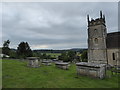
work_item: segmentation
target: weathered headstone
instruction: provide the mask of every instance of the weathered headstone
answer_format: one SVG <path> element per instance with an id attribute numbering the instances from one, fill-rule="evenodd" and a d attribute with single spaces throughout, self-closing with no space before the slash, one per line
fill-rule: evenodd
<path id="1" fill-rule="evenodd" d="M 106 65 L 104 64 L 88 63 L 86 62 L 79 62 L 81 63 L 76 63 L 77 69 L 77 74 L 80 75 L 84 75 L 88 76 L 102 79 L 105 78 L 106 74 Z"/>
<path id="2" fill-rule="evenodd" d="M 39 62 L 37 57 L 27 57 L 28 62 L 28 66 L 31 67 L 39 67 L 39 65 L 40 67 Z"/>

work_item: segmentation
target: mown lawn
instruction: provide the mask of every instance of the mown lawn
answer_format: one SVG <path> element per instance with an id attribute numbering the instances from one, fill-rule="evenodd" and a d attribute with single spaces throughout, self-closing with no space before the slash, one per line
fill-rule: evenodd
<path id="1" fill-rule="evenodd" d="M 107 76 L 106 78 L 102 80 L 98 79 L 90 78 L 85 76 L 81 76 L 77 77 L 76 72 L 76 67 L 73 63 L 70 67 L 69 70 L 63 70 L 58 68 L 57 69 L 53 63 L 52 66 L 47 66 L 41 65 L 41 67 L 37 68 L 31 68 L 27 67 L 27 66 L 25 61 L 13 60 L 2 60 L 2 84 L 3 88 L 118 88 L 118 77 L 119 76 L 115 75 L 112 77 L 108 77 L 109 74 Z M 109 73 L 111 72 L 107 72 Z"/>

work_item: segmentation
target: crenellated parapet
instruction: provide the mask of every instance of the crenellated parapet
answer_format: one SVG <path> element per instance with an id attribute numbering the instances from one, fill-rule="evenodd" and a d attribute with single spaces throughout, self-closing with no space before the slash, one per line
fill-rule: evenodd
<path id="1" fill-rule="evenodd" d="M 87 16 L 88 24 L 88 28 L 90 26 L 100 25 L 103 24 L 105 27 L 105 15 L 102 15 L 102 11 L 100 11 L 100 18 L 94 19 L 92 17 L 90 21 L 89 16 L 88 14 Z"/>

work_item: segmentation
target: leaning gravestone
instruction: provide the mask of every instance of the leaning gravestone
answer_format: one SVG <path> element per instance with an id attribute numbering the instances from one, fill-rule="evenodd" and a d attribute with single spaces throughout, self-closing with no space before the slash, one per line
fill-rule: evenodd
<path id="1" fill-rule="evenodd" d="M 38 57 L 27 57 L 28 63 L 28 65 L 26 66 L 32 67 L 36 68 L 34 67 L 39 67 L 40 65 L 39 64 Z"/>
<path id="2" fill-rule="evenodd" d="M 69 66 L 69 63 L 61 62 L 57 62 L 55 63 L 56 67 L 63 69 L 68 70 Z"/>
<path id="3" fill-rule="evenodd" d="M 106 74 L 106 65 L 104 64 L 88 63 L 86 62 L 79 62 L 81 63 L 76 63 L 77 69 L 77 74 L 80 75 L 84 75 L 88 76 L 102 79 L 105 78 Z"/>

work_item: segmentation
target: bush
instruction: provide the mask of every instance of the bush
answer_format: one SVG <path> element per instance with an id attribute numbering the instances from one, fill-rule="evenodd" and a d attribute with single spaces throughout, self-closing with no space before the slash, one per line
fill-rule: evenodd
<path id="1" fill-rule="evenodd" d="M 87 61 L 88 57 L 87 54 L 87 50 L 85 50 L 81 55 L 82 62 L 87 62 L 88 60 Z"/>
<path id="2" fill-rule="evenodd" d="M 69 52 L 64 52 L 61 54 L 62 55 L 58 57 L 59 60 L 63 60 L 65 62 L 72 62 L 75 58 L 76 60 L 76 52 L 72 51 L 67 51 Z"/>

